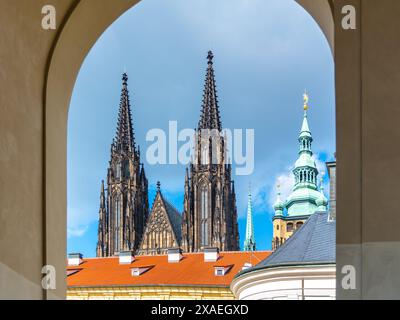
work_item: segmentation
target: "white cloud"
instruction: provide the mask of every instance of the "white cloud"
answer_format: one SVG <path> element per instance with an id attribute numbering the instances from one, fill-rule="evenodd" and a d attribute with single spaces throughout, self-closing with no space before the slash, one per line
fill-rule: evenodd
<path id="1" fill-rule="evenodd" d="M 73 237 L 82 237 L 87 231 L 89 227 L 88 225 L 84 225 L 84 226 L 70 228 L 69 226 L 67 229 L 67 236 L 68 238 Z"/>
<path id="2" fill-rule="evenodd" d="M 293 172 L 292 174 L 293 166 L 287 168 L 285 171 L 281 173 L 276 176 L 274 184 L 270 191 L 268 199 L 268 203 L 271 208 L 275 202 L 277 198 L 277 185 L 280 184 L 281 198 L 284 202 L 293 190 L 294 184 L 295 182 Z M 326 173 L 326 166 L 325 162 L 321 160 L 319 155 L 317 152 L 313 157 L 315 161 L 319 174 L 319 178 L 323 177 L 324 192 L 328 199 L 327 189 L 329 191 L 329 181 L 328 177 Z M 321 184 L 319 180 L 318 185 Z"/>
<path id="3" fill-rule="evenodd" d="M 294 176 L 292 172 L 292 167 L 286 167 L 288 168 L 284 171 L 286 172 L 281 173 L 276 176 L 274 184 L 270 191 L 269 202 L 270 207 L 274 207 L 273 206 L 277 198 L 278 188 L 277 189 L 278 184 L 280 186 L 281 198 L 284 201 L 290 194 L 293 190 L 294 182 L 295 184 L 294 177 Z"/>
<path id="4" fill-rule="evenodd" d="M 73 237 L 82 237 L 88 230 L 90 224 L 98 220 L 98 215 L 97 210 L 93 209 L 80 209 L 68 207 L 67 212 L 67 234 L 68 238 Z"/>

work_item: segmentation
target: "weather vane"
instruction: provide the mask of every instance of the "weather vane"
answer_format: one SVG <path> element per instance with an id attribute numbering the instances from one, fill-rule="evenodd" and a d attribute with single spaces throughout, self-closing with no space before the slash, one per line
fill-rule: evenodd
<path id="1" fill-rule="evenodd" d="M 309 97 L 306 91 L 305 92 L 303 95 L 304 106 L 303 104 L 303 106 L 305 111 L 307 111 L 309 108 L 308 101 L 309 103 Z"/>

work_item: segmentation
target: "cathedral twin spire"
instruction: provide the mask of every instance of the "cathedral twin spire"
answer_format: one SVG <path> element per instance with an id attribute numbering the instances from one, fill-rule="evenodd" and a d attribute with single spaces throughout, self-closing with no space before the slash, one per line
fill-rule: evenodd
<path id="1" fill-rule="evenodd" d="M 115 150 L 133 153 L 136 153 L 136 147 L 135 143 L 134 130 L 132 124 L 131 108 L 130 103 L 128 87 L 128 76 L 125 72 L 122 79 L 123 83 L 121 94 L 119 111 L 117 127 L 116 134 L 114 141 L 113 146 Z"/>
<path id="2" fill-rule="evenodd" d="M 148 222 L 148 184 L 143 167 L 140 163 L 140 152 L 136 148 L 128 88 L 128 76 L 124 72 L 122 80 L 122 89 L 120 102 L 116 136 L 112 143 L 110 164 L 108 169 L 107 184 L 107 196 L 103 183 L 101 188 L 97 256 L 111 256 L 123 250 L 142 251 L 142 246 L 146 243 L 146 252 L 154 252 L 153 247 L 161 244 L 153 240 L 163 238 L 163 244 L 168 244 L 171 237 L 164 240 L 165 234 L 151 234 L 151 240 L 146 233 Z M 222 251 L 239 250 L 239 237 L 236 207 L 236 198 L 229 164 L 220 163 L 215 166 L 210 163 L 199 166 L 192 163 L 185 176 L 185 194 L 183 218 L 182 223 L 177 223 L 178 218 L 174 219 L 174 227 L 178 226 L 183 238 L 178 237 L 183 250 L 187 252 L 199 251 L 210 246 L 218 247 Z M 222 128 L 219 110 L 213 65 L 213 55 L 210 50 L 207 57 L 208 62 L 200 120 L 198 124 L 199 135 L 203 129 L 216 130 L 221 134 Z M 224 145 L 224 138 L 220 136 L 218 149 L 223 151 Z M 166 203 L 166 211 L 172 212 L 171 206 Z M 211 160 L 214 153 L 210 150 Z M 158 194 L 161 189 L 158 184 Z"/>
<path id="3" fill-rule="evenodd" d="M 134 251 L 137 250 L 143 235 L 145 225 L 147 221 L 149 207 L 148 206 L 148 183 L 144 169 L 140 162 L 140 154 L 136 149 L 129 96 L 128 87 L 128 76 L 124 72 L 122 80 L 122 86 L 116 134 L 111 146 L 111 158 L 109 162 L 107 177 L 107 190 L 105 190 L 103 181 L 101 186 L 97 252 L 97 256 L 101 257 L 108 256 L 112 256 L 122 251 L 130 250 Z"/>
<path id="4" fill-rule="evenodd" d="M 207 57 L 208 61 L 208 65 L 204 90 L 202 106 L 201 115 L 198 127 L 199 130 L 206 129 L 222 131 L 222 127 L 221 123 L 218 103 L 218 99 L 215 80 L 213 65 L 213 54 L 210 50 Z"/>
<path id="5" fill-rule="evenodd" d="M 224 152 L 225 141 L 222 135 L 222 130 L 213 64 L 213 54 L 210 50 L 207 57 L 208 63 L 206 75 L 200 119 L 198 125 L 197 143 L 195 147 L 196 161 L 192 161 L 185 178 L 185 192 L 182 231 L 182 249 L 187 252 L 198 252 L 207 247 L 216 247 L 223 251 L 232 251 L 239 250 L 239 237 L 237 219 L 236 199 L 233 182 L 231 176 L 231 165 L 225 163 Z"/>

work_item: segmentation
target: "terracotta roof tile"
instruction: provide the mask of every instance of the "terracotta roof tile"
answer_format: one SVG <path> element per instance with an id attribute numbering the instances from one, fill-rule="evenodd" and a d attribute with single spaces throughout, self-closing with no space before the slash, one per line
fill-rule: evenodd
<path id="1" fill-rule="evenodd" d="M 173 285 L 188 286 L 217 286 L 228 287 L 234 277 L 242 268 L 245 263 L 251 263 L 255 265 L 270 255 L 271 251 L 252 252 L 221 252 L 218 262 L 204 262 L 204 257 L 203 253 L 197 253 L 183 254 L 183 259 L 178 263 L 168 263 L 167 255 L 157 256 L 137 256 L 134 262 L 128 264 L 120 265 L 118 257 L 102 258 L 93 258 L 83 259 L 83 263 L 79 266 L 75 266 L 67 267 L 67 273 L 73 270 L 80 270 L 79 272 L 71 273 L 67 278 L 67 286 L 72 287 L 125 286 Z M 214 266 L 233 265 L 232 269 L 224 276 L 215 276 Z M 132 276 L 131 269 L 136 267 L 151 266 L 155 266 L 140 276 Z"/>

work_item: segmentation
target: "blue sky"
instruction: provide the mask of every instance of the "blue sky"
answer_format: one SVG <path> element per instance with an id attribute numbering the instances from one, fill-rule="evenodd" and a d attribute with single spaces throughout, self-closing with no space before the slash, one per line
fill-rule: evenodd
<path id="1" fill-rule="evenodd" d="M 151 143 L 145 140 L 146 133 L 154 128 L 168 129 L 168 121 L 178 121 L 178 129 L 195 128 L 199 119 L 208 50 L 213 50 L 216 79 L 223 127 L 233 129 L 255 129 L 255 170 L 251 176 L 234 176 L 236 190 L 241 246 L 244 240 L 248 183 L 252 183 L 256 242 L 259 249 L 269 249 L 271 245 L 272 223 L 272 204 L 275 200 L 277 179 L 281 182 L 284 197 L 290 192 L 292 185 L 291 169 L 297 157 L 297 139 L 302 120 L 302 94 L 306 88 L 310 96 L 309 122 L 314 139 L 313 149 L 316 154 L 318 166 L 325 171 L 323 162 L 332 159 L 335 148 L 334 73 L 333 59 L 327 42 L 314 20 L 293 0 L 143 0 L 112 24 L 100 38 L 85 59 L 77 79 L 70 106 L 68 128 L 68 252 L 80 252 L 87 256 L 95 256 L 100 183 L 106 176 L 111 141 L 115 133 L 121 85 L 121 74 L 126 70 L 129 76 L 129 86 L 136 139 L 144 154 Z M 165 165 L 151 166 L 143 159 L 150 186 L 150 205 L 154 198 L 155 183 L 160 179 L 164 195 L 181 211 L 183 204 L 184 167 L 180 165 Z"/>

